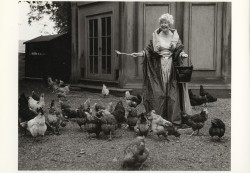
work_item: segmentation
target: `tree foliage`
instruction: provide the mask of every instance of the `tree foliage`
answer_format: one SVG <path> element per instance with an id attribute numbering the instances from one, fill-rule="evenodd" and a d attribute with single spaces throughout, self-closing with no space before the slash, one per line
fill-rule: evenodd
<path id="1" fill-rule="evenodd" d="M 62 1 L 24 1 L 28 3 L 29 3 L 30 8 L 30 12 L 28 14 L 28 23 L 31 25 L 33 21 L 38 21 L 44 18 L 45 15 L 49 15 L 51 20 L 55 23 L 55 25 L 54 29 L 57 30 L 58 33 L 63 33 L 68 32 L 70 31 L 71 17 L 71 4 L 70 2 Z"/>

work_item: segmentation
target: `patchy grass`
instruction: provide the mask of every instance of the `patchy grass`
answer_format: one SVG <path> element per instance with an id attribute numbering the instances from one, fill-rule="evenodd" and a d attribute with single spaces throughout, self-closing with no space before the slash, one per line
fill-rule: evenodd
<path id="1" fill-rule="evenodd" d="M 105 135 L 99 139 L 93 138 L 87 138 L 88 134 L 80 129 L 76 123 L 70 121 L 65 128 L 60 129 L 61 135 L 46 135 L 41 139 L 37 140 L 28 135 L 24 136 L 19 133 L 18 146 L 18 169 L 21 170 L 121 170 L 121 161 L 123 157 L 123 150 L 128 143 L 135 138 L 134 132 L 126 129 L 120 129 L 116 131 L 116 136 L 112 141 L 108 141 Z M 191 129 L 181 130 L 181 136 L 180 143 L 177 143 L 175 137 L 168 137 L 172 141 L 168 143 L 164 140 L 150 133 L 146 140 L 146 146 L 150 151 L 149 157 L 141 170 L 157 170 L 168 171 L 172 170 L 179 171 L 192 171 L 196 170 L 205 171 L 229 171 L 231 167 L 231 99 L 219 99 L 216 103 L 208 103 L 209 118 L 204 127 L 200 132 L 205 135 L 199 136 L 187 136 L 192 133 Z M 115 103 L 121 98 L 113 96 L 103 99 L 99 93 L 92 93 L 85 91 L 81 92 L 71 91 L 68 98 L 73 108 L 76 108 L 88 98 L 91 98 L 92 105 L 96 102 L 105 105 L 111 101 Z M 40 83 L 28 82 L 21 82 L 19 85 L 19 95 L 23 92 L 27 95 L 31 95 L 31 91 L 33 90 L 39 93 L 45 92 L 46 109 L 49 106 L 52 99 L 58 100 L 54 94 Z M 226 132 L 221 141 L 212 141 L 208 133 L 211 119 L 215 117 L 222 119 L 226 125 Z M 197 107 L 193 112 L 200 112 L 201 107 Z"/>

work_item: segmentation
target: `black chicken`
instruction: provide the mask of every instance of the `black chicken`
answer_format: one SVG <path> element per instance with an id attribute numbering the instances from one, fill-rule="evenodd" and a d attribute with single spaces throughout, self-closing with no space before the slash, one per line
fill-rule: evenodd
<path id="1" fill-rule="evenodd" d="M 217 100 L 218 99 L 214 97 L 206 91 L 204 89 L 202 85 L 200 85 L 200 96 L 206 96 L 207 100 L 207 102 L 216 102 Z"/>
<path id="2" fill-rule="evenodd" d="M 221 120 L 217 118 L 213 118 L 215 119 L 211 120 L 211 126 L 209 130 L 209 133 L 212 138 L 212 141 L 214 136 L 218 136 L 220 140 L 223 135 L 224 137 L 225 129 L 225 125 L 222 120 Z"/>
<path id="3" fill-rule="evenodd" d="M 117 121 L 118 125 L 118 128 L 121 128 L 121 124 L 125 122 L 126 122 L 125 113 L 125 109 L 121 100 L 116 104 L 114 111 L 112 113 L 115 117 Z"/>
<path id="4" fill-rule="evenodd" d="M 200 96 L 194 95 L 190 89 L 188 91 L 190 100 L 191 106 L 195 106 L 193 107 L 202 105 L 204 104 L 205 106 L 207 102 L 206 94 L 205 96 Z"/>
<path id="5" fill-rule="evenodd" d="M 28 121 L 32 119 L 38 115 L 37 112 L 30 110 L 28 104 L 28 97 L 26 97 L 24 93 L 22 93 L 18 101 L 18 111 L 19 123 L 21 122 Z"/>
<path id="6" fill-rule="evenodd" d="M 34 100 L 39 101 L 40 100 L 40 96 L 36 93 L 34 92 L 36 91 L 32 91 L 32 96 L 31 96 Z"/>
<path id="7" fill-rule="evenodd" d="M 168 126 L 170 127 L 167 127 L 168 135 L 171 136 L 172 135 L 178 138 L 179 138 L 181 134 L 180 133 L 177 129 L 177 127 L 172 126 Z"/>
<path id="8" fill-rule="evenodd" d="M 206 122 L 208 118 L 208 112 L 206 108 L 204 108 L 201 112 L 200 114 L 190 115 L 189 115 L 185 113 L 181 113 L 182 121 L 182 123 L 187 125 L 190 126 L 193 130 L 193 134 L 192 132 L 191 137 L 197 129 L 198 131 L 197 130 L 197 135 L 199 134 L 199 130 L 204 127 L 205 120 Z"/>
<path id="9" fill-rule="evenodd" d="M 140 94 L 135 95 L 137 96 L 130 95 L 129 91 L 128 90 L 125 94 L 125 98 L 128 105 L 128 106 L 136 108 L 134 107 L 138 107 L 136 106 L 138 105 L 142 102 L 142 98 Z"/>

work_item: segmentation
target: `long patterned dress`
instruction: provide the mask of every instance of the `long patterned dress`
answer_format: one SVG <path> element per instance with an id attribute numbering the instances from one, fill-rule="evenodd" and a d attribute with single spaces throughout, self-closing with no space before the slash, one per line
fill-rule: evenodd
<path id="1" fill-rule="evenodd" d="M 181 117 L 180 112 L 183 111 L 189 114 L 192 114 L 192 111 L 188 94 L 187 84 L 182 84 L 178 83 L 176 79 L 175 72 L 174 64 L 179 64 L 181 60 L 180 56 L 184 53 L 183 50 L 183 46 L 180 41 L 179 36 L 176 30 L 169 30 L 169 34 L 167 36 L 160 31 L 158 28 L 153 34 L 153 39 L 148 46 L 144 51 L 143 73 L 144 75 L 144 87 L 145 91 L 144 100 L 144 104 L 147 112 L 154 110 L 164 118 L 176 124 L 181 124 Z"/>

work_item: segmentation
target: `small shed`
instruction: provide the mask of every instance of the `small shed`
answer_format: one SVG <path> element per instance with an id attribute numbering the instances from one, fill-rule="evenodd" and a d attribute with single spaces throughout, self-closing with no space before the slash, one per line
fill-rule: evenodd
<path id="1" fill-rule="evenodd" d="M 70 37 L 68 33 L 63 33 L 61 34 L 44 36 L 40 36 L 31 40 L 24 42 L 25 46 L 25 77 L 30 78 L 42 78 L 50 76 L 54 78 L 61 79 L 65 81 L 68 81 L 70 77 L 71 65 Z"/>

